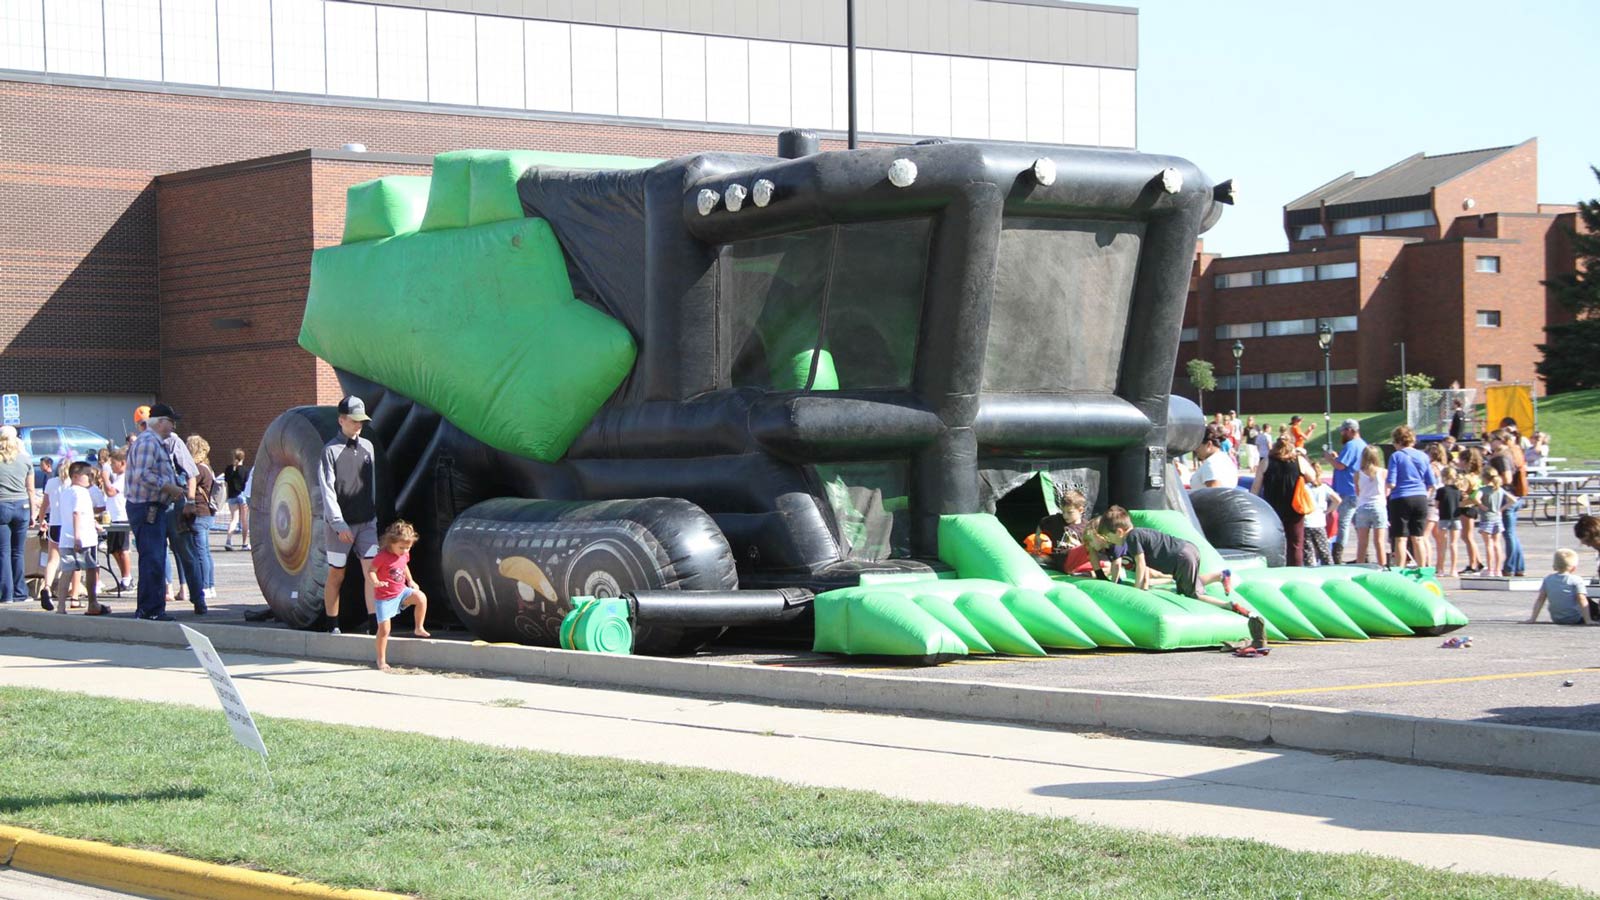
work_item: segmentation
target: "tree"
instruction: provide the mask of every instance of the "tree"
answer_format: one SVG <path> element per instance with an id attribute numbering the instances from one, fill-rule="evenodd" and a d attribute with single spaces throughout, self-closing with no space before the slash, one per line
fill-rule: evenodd
<path id="1" fill-rule="evenodd" d="M 1215 377 L 1213 364 L 1209 361 L 1198 359 L 1192 359 L 1187 362 L 1186 367 L 1188 378 L 1197 391 L 1197 401 L 1203 410 L 1203 395 L 1205 391 L 1216 389 L 1217 382 Z"/>
<path id="2" fill-rule="evenodd" d="M 1545 379 L 1547 394 L 1600 387 L 1600 357 L 1596 353 L 1596 347 L 1600 347 L 1600 199 L 1579 202 L 1578 216 L 1584 227 L 1568 233 L 1576 257 L 1574 271 L 1543 282 L 1561 303 L 1576 316 L 1575 321 L 1546 327 L 1547 343 L 1536 345 L 1543 355 L 1535 370 Z M 1600 181 L 1600 170 L 1591 165 L 1591 171 Z"/>
<path id="3" fill-rule="evenodd" d="M 1406 391 L 1425 390 L 1433 387 L 1434 381 L 1431 376 L 1418 373 L 1412 373 L 1389 377 L 1385 382 L 1384 409 L 1391 411 L 1404 409 Z"/>

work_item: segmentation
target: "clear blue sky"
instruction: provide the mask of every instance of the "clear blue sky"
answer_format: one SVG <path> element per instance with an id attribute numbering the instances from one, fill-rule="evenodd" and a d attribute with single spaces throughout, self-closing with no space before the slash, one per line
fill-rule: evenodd
<path id="1" fill-rule="evenodd" d="M 1207 251 L 1235 255 L 1285 250 L 1280 211 L 1288 201 L 1349 170 L 1364 176 L 1416 152 L 1435 154 L 1514 144 L 1539 138 L 1539 201 L 1570 203 L 1600 195 L 1590 164 L 1600 165 L 1600 114 L 1596 113 L 1597 84 L 1591 72 L 1600 35 L 1600 3 L 1587 0 L 1342 0 L 1336 4 L 1255 0 L 1110 0 L 1139 8 L 1138 141 L 1140 151 L 1178 155 L 1194 161 L 1214 180 L 1235 178 L 1241 199 L 1205 237 Z"/>

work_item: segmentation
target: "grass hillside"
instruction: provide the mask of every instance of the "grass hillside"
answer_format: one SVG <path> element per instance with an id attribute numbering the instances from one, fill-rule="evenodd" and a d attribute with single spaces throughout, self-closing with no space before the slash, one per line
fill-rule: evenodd
<path id="1" fill-rule="evenodd" d="M 1571 468 L 1589 467 L 1586 462 L 1600 461 L 1600 390 L 1588 390 L 1539 399 L 1537 410 L 1539 429 L 1552 435 L 1552 456 L 1566 458 L 1567 462 L 1556 465 Z M 1361 421 L 1363 437 L 1385 443 L 1391 430 L 1403 422 L 1402 412 L 1336 412 L 1331 416 L 1334 428 L 1347 417 Z M 1317 425 L 1317 432 L 1307 446 L 1319 454 L 1324 444 L 1324 419 L 1321 411 L 1300 413 L 1308 423 Z M 1294 413 L 1257 414 L 1257 422 L 1270 424 L 1274 430 L 1281 424 L 1286 424 Z M 1485 408 L 1481 404 L 1475 409 L 1480 420 Z"/>

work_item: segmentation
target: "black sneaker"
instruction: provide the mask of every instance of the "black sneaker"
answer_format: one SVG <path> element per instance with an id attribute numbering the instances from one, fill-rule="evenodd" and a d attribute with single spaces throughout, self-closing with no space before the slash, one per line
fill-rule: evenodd
<path id="1" fill-rule="evenodd" d="M 39 601 L 43 610 L 48 611 L 53 611 L 55 607 L 51 597 L 51 593 L 48 588 L 41 588 L 39 594 Z"/>
<path id="2" fill-rule="evenodd" d="M 171 622 L 175 621 L 174 617 L 166 613 L 160 613 L 153 615 L 138 615 L 137 618 L 147 621 L 162 622 Z"/>
<path id="3" fill-rule="evenodd" d="M 193 604 L 193 606 L 195 615 L 200 616 L 206 615 L 208 611 L 207 605 L 203 600 Z"/>

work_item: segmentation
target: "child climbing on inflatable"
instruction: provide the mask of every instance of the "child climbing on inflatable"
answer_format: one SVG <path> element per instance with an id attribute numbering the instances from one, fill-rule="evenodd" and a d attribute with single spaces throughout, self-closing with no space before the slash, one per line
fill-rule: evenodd
<path id="1" fill-rule="evenodd" d="M 1172 577 L 1179 594 L 1231 611 L 1248 619 L 1251 639 L 1247 647 L 1231 648 L 1258 656 L 1266 647 L 1264 619 L 1247 605 L 1232 599 L 1232 574 L 1230 570 L 1210 573 L 1199 573 L 1199 552 L 1195 544 L 1154 529 L 1134 527 L 1127 511 L 1119 506 L 1112 506 L 1096 520 L 1088 541 L 1091 564 L 1097 577 L 1102 577 L 1100 566 L 1102 556 L 1119 544 L 1125 545 L 1125 554 L 1110 553 L 1111 567 L 1110 581 L 1118 581 L 1121 575 L 1121 556 L 1132 558 L 1135 574 L 1134 587 L 1141 590 L 1149 589 L 1153 571 Z M 1218 599 L 1205 594 L 1201 588 L 1219 582 L 1227 599 Z"/>
<path id="2" fill-rule="evenodd" d="M 427 597 L 417 586 L 409 568 L 410 551 L 418 537 L 414 527 L 404 520 L 395 520 L 382 535 L 379 552 L 373 559 L 368 577 L 373 591 L 376 618 L 378 622 L 376 632 L 376 663 L 379 670 L 388 671 L 386 652 L 392 619 L 405 607 L 415 607 L 413 636 L 425 638 L 432 636 L 424 627 L 427 610 Z"/>

